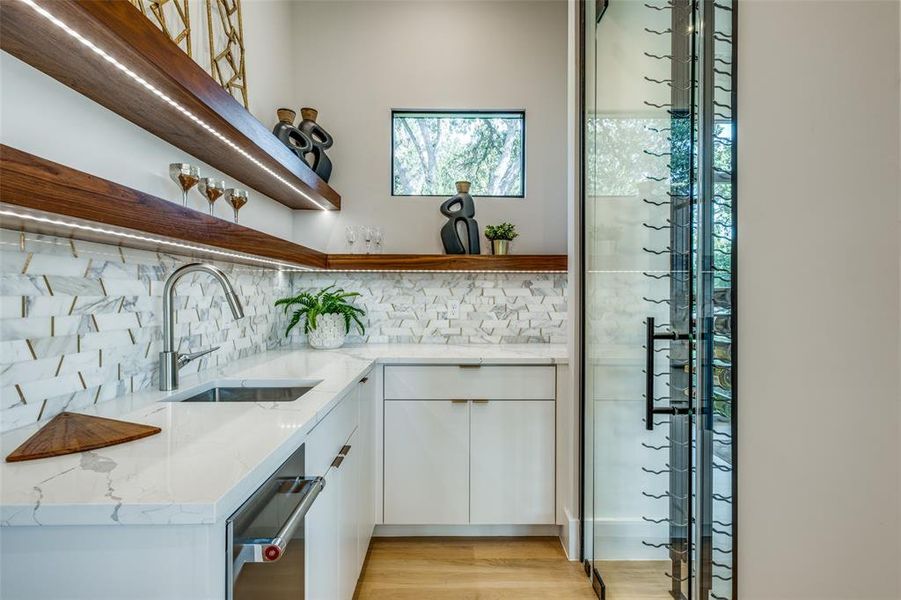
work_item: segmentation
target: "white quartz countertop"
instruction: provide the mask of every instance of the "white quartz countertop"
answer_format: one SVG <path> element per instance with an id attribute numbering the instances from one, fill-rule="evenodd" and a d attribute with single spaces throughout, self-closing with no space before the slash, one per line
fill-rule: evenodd
<path id="1" fill-rule="evenodd" d="M 163 432 L 150 437 L 93 451 L 0 466 L 0 526 L 155 524 L 213 524 L 229 516 L 304 440 L 310 429 L 376 364 L 555 364 L 567 362 L 565 346 L 551 344 L 463 345 L 378 344 L 319 351 L 306 348 L 269 351 L 222 367 L 183 378 L 176 392 L 145 391 L 108 401 L 82 412 L 158 426 Z M 164 402 L 165 398 L 213 383 L 251 386 L 260 380 L 282 380 L 288 385 L 305 381 L 319 381 L 312 390 L 293 402 L 215 403 Z M 4 457 L 41 427 L 35 425 L 7 432 L 0 437 Z"/>

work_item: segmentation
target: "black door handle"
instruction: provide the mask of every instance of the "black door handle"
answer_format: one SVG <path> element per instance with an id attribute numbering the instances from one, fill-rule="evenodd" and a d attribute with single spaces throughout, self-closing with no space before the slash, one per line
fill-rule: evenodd
<path id="1" fill-rule="evenodd" d="M 690 335 L 671 331 L 660 333 L 655 332 L 655 317 L 646 317 L 646 362 L 645 369 L 646 373 L 645 412 L 646 429 L 652 431 L 654 427 L 654 414 L 661 414 L 673 415 L 680 414 L 687 414 L 687 409 L 680 409 L 675 407 L 655 408 L 654 403 L 655 393 L 654 389 L 655 385 L 655 340 L 681 341 L 690 340 Z"/>

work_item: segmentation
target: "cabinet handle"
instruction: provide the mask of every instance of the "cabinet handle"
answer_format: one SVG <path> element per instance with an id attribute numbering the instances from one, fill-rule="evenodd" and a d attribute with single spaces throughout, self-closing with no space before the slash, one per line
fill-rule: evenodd
<path id="1" fill-rule="evenodd" d="M 337 455 L 331 464 L 332 467 L 336 468 L 340 468 L 341 465 L 345 457 L 344 455 Z"/>
<path id="2" fill-rule="evenodd" d="M 351 445 L 344 445 L 339 452 L 339 455 L 344 456 L 346 456 L 349 452 L 351 448 Z"/>
<path id="3" fill-rule="evenodd" d="M 469 400 L 463 399 L 452 399 L 451 402 L 455 404 L 460 404 L 469 402 Z"/>
<path id="4" fill-rule="evenodd" d="M 488 399 L 475 399 L 471 401 L 476 404 L 486 404 L 490 402 Z"/>
<path id="5" fill-rule="evenodd" d="M 368 377 L 364 377 L 358 382 L 362 384 L 368 382 L 369 378 Z"/>
<path id="6" fill-rule="evenodd" d="M 464 369 L 477 369 L 481 367 L 481 364 L 461 364 L 460 363 L 459 368 Z"/>

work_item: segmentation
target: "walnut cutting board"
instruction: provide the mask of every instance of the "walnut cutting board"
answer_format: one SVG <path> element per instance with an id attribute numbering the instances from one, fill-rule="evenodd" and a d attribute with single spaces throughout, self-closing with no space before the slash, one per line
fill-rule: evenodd
<path id="1" fill-rule="evenodd" d="M 162 432 L 159 427 L 145 425 L 89 415 L 66 412 L 61 412 L 6 457 L 6 462 L 16 462 L 63 455 L 106 447 L 150 436 Z"/>

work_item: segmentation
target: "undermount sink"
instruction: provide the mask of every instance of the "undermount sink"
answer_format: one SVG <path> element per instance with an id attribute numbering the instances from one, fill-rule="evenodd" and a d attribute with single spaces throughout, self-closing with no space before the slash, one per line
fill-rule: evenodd
<path id="1" fill-rule="evenodd" d="M 184 399 L 180 402 L 292 402 L 312 389 L 312 387 L 215 387 Z"/>
<path id="2" fill-rule="evenodd" d="M 180 391 L 165 399 L 168 402 L 205 402 L 209 403 L 260 402 L 293 402 L 314 388 L 320 381 L 306 380 L 281 381 L 251 380 L 220 380 L 207 383 L 202 386 Z"/>

